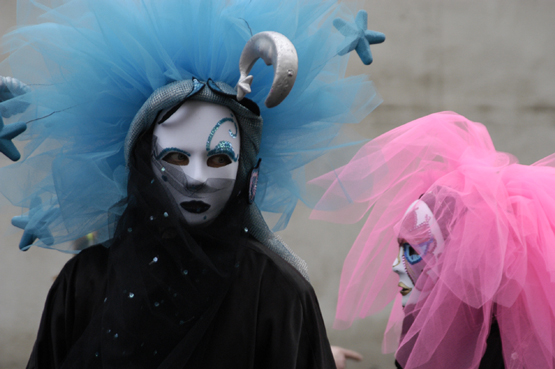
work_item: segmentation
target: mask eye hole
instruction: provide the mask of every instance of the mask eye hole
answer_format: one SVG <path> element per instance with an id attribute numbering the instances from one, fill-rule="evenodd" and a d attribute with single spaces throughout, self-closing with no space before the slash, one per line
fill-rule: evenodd
<path id="1" fill-rule="evenodd" d="M 232 163 L 232 162 L 228 155 L 224 154 L 217 154 L 219 155 L 214 155 L 209 157 L 207 160 L 207 164 L 209 167 L 218 168 L 226 166 Z"/>
<path id="2" fill-rule="evenodd" d="M 186 154 L 179 152 L 171 152 L 164 156 L 162 160 L 163 160 L 171 164 L 183 166 L 185 166 L 189 164 L 189 158 Z"/>
<path id="3" fill-rule="evenodd" d="M 411 264 L 414 264 L 418 262 L 422 259 L 421 257 L 414 249 L 409 243 L 405 243 L 401 246 L 403 246 L 405 259 Z"/>

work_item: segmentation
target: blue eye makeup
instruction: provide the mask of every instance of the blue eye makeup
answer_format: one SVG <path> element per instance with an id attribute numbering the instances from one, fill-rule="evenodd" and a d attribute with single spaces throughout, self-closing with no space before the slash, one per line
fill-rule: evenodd
<path id="1" fill-rule="evenodd" d="M 208 152 L 208 157 L 215 155 L 221 154 L 225 154 L 228 156 L 235 162 L 238 160 L 238 156 L 235 153 L 233 149 L 232 144 L 228 141 L 220 141 L 216 146 L 216 147 Z"/>
<path id="2" fill-rule="evenodd" d="M 422 260 L 422 256 L 426 255 L 427 252 L 430 245 L 434 242 L 434 238 L 430 238 L 430 239 L 417 245 L 413 248 L 409 243 L 403 243 L 404 253 L 405 258 L 410 264 L 414 264 Z"/>
<path id="3" fill-rule="evenodd" d="M 172 153 L 176 152 L 182 154 L 183 154 L 189 157 L 191 156 L 191 154 L 185 151 L 174 147 L 170 147 L 163 150 L 156 156 L 156 159 L 159 160 L 166 156 L 168 153 Z"/>
<path id="4" fill-rule="evenodd" d="M 405 260 L 409 262 L 410 264 L 414 264 L 422 260 L 422 257 L 418 254 L 412 248 L 410 244 L 406 243 L 405 243 L 401 246 L 403 246 Z M 411 248 L 412 250 L 413 253 L 411 253 Z"/>

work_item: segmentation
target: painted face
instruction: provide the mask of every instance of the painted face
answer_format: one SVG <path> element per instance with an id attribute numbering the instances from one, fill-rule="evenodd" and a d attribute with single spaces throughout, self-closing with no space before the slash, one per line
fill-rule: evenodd
<path id="1" fill-rule="evenodd" d="M 223 106 L 199 101 L 187 101 L 165 120 L 156 124 L 153 134 L 153 152 L 151 160 L 154 173 L 161 182 L 167 192 L 178 204 L 184 219 L 192 226 L 201 226 L 210 224 L 223 210 L 233 191 L 239 165 L 240 143 L 240 134 L 234 112 Z"/>
<path id="2" fill-rule="evenodd" d="M 411 246 L 407 243 L 400 240 L 399 243 L 399 252 L 394 262 L 392 267 L 394 272 L 398 274 L 400 278 L 398 286 L 401 288 L 400 292 L 402 296 L 402 306 L 404 307 L 407 303 L 409 296 L 412 291 L 414 287 L 414 283 L 408 274 L 407 267 L 406 268 L 407 262 L 405 256 L 406 252 L 410 255 L 415 255 L 419 257 L 414 251 Z"/>
<path id="3" fill-rule="evenodd" d="M 426 203 L 419 199 L 409 206 L 401 222 L 401 228 L 398 241 L 399 245 L 399 253 L 393 264 L 393 271 L 399 275 L 402 298 L 402 306 L 406 305 L 419 277 L 422 273 L 427 263 L 422 259 L 429 253 L 436 256 L 441 253 L 444 241 L 438 224 L 432 212 Z"/>

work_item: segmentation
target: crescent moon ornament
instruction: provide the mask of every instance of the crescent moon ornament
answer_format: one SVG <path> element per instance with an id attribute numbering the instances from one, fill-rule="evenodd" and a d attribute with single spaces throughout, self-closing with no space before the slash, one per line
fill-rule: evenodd
<path id="1" fill-rule="evenodd" d="M 297 75 L 298 67 L 298 58 L 296 50 L 294 46 L 288 38 L 277 32 L 268 31 L 255 34 L 247 43 L 244 48 L 240 58 L 239 67 L 241 75 L 236 87 L 237 91 L 237 100 L 242 100 L 246 94 L 250 93 L 253 76 L 248 75 L 253 66 L 258 59 L 262 58 L 267 65 L 273 65 L 274 69 L 274 77 L 271 89 L 265 101 L 265 105 L 269 108 L 277 106 L 284 100 L 291 90 L 294 84 Z"/>

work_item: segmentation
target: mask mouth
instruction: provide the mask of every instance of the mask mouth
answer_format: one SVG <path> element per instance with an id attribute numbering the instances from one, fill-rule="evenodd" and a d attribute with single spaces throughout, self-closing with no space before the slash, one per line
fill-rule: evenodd
<path id="1" fill-rule="evenodd" d="M 413 289 L 409 287 L 404 284 L 404 283 L 401 282 L 397 285 L 402 288 L 400 292 L 402 296 L 405 296 L 409 294 L 412 290 Z"/>
<path id="2" fill-rule="evenodd" d="M 180 206 L 186 211 L 190 213 L 196 214 L 200 214 L 205 212 L 212 206 L 208 204 L 201 201 L 186 201 L 188 202 L 184 202 L 180 203 Z"/>

